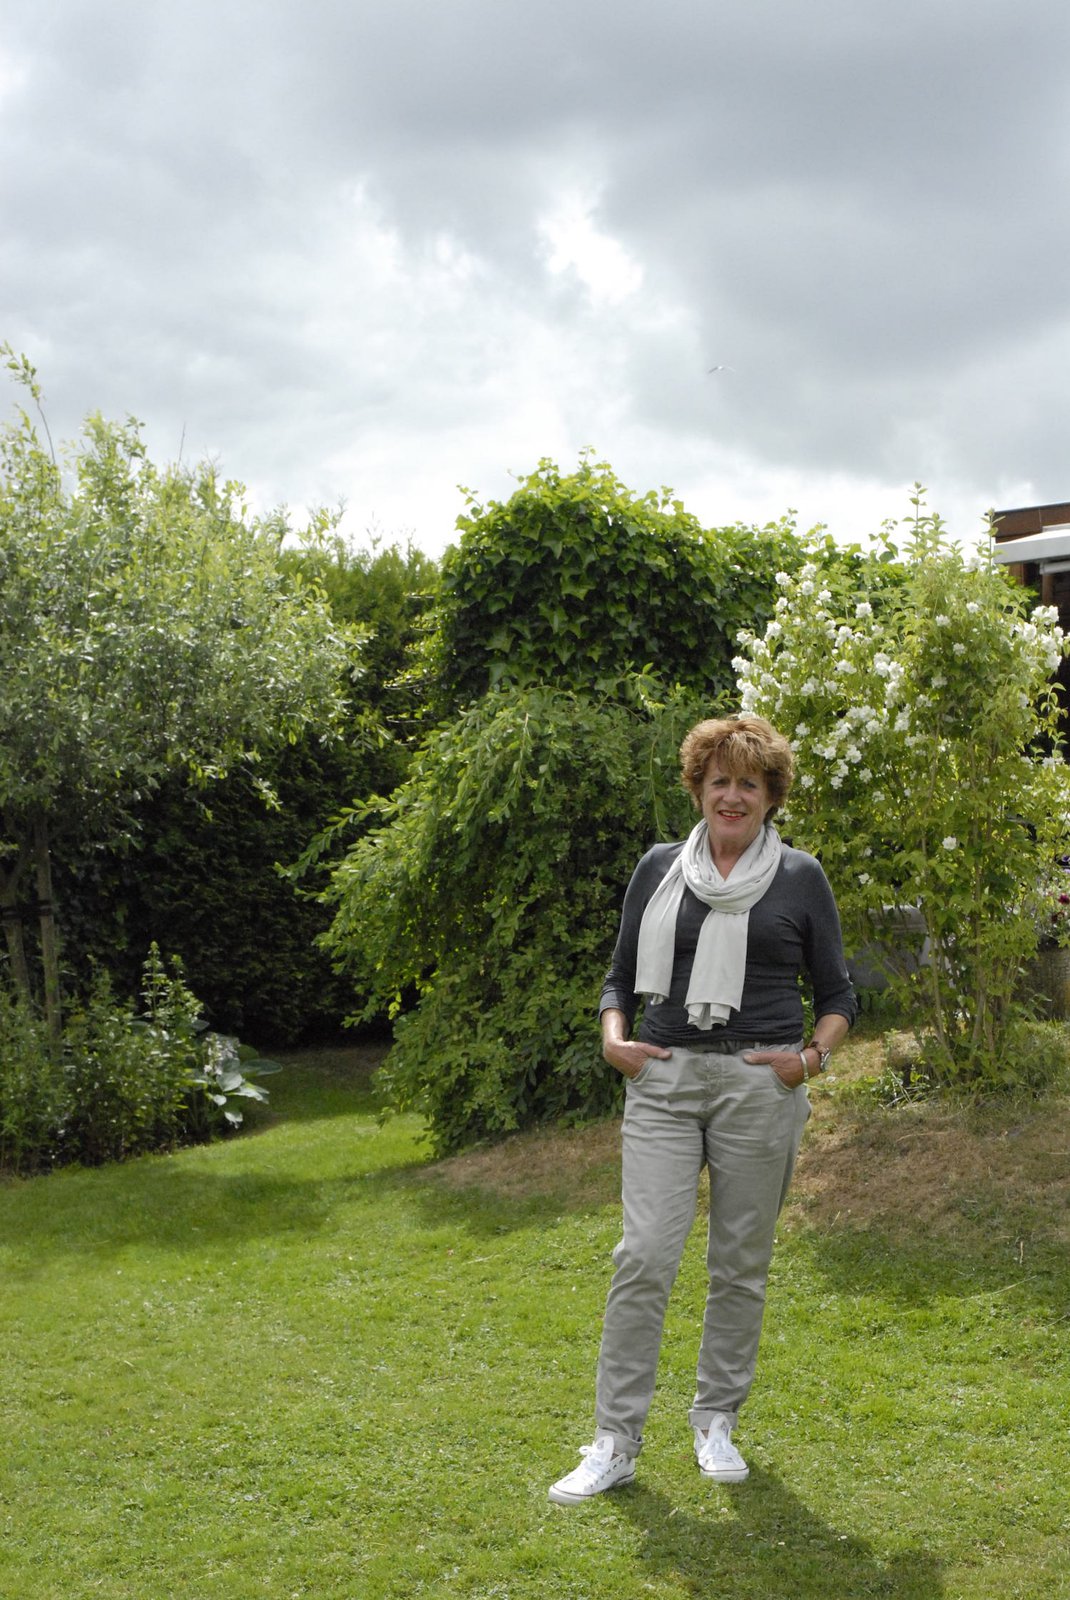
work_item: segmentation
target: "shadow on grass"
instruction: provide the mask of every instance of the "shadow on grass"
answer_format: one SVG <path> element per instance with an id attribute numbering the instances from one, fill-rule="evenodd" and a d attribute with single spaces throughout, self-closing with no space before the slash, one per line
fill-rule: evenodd
<path id="1" fill-rule="evenodd" d="M 1070 1299 L 1070 1266 L 1063 1251 L 1054 1243 L 1032 1243 L 1027 1253 L 1019 1241 L 996 1236 L 988 1244 L 954 1248 L 946 1241 L 897 1234 L 893 1239 L 875 1227 L 843 1227 L 834 1231 L 796 1230 L 783 1254 L 802 1253 L 837 1295 L 868 1296 L 893 1302 L 898 1311 L 925 1310 L 939 1300 L 979 1298 L 994 1294 L 1013 1296 L 1016 1306 L 1026 1301 L 1062 1317 Z"/>
<path id="2" fill-rule="evenodd" d="M 279 1076 L 269 1078 L 266 1084 L 270 1095 L 271 1120 L 299 1123 L 340 1116 L 357 1115 L 376 1116 L 379 1108 L 374 1086 L 374 1076 L 389 1046 L 379 1043 L 346 1047 L 312 1048 L 294 1052 L 266 1052 L 284 1068 Z"/>
<path id="3" fill-rule="evenodd" d="M 753 1468 L 747 1483 L 714 1493 L 730 1495 L 734 1519 L 719 1515 L 701 1516 L 675 1505 L 662 1493 L 641 1483 L 613 1493 L 613 1509 L 638 1527 L 644 1537 L 637 1558 L 652 1578 L 672 1580 L 700 1600 L 766 1600 L 790 1596 L 794 1600 L 864 1600 L 877 1596 L 892 1600 L 937 1600 L 945 1594 L 941 1563 L 931 1550 L 912 1548 L 881 1560 L 863 1541 L 837 1533 L 770 1472 Z"/>
<path id="4" fill-rule="evenodd" d="M 64 1254 L 115 1253 L 140 1245 L 181 1254 L 223 1248 L 227 1253 L 291 1237 L 309 1238 L 335 1227 L 343 1214 L 359 1229 L 361 1219 L 403 1208 L 421 1229 L 466 1233 L 482 1240 L 498 1239 L 517 1229 L 551 1225 L 561 1214 L 560 1206 L 546 1198 L 510 1203 L 480 1191 L 445 1192 L 425 1181 L 426 1160 L 419 1155 L 390 1167 L 362 1168 L 355 1155 L 362 1136 L 354 1130 L 354 1171 L 315 1176 L 264 1170 L 229 1171 L 224 1164 L 187 1161 L 193 1150 L 90 1169 L 69 1168 L 0 1190 L 0 1226 L 9 1241 L 9 1269 L 31 1277 Z M 375 1138 L 375 1130 L 365 1127 L 365 1137 Z"/>

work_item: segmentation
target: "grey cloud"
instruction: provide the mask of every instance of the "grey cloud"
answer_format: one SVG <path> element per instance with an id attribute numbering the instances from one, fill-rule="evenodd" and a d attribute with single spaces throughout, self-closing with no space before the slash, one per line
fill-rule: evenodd
<path id="1" fill-rule="evenodd" d="M 908 478 L 935 470 L 977 486 L 1000 476 L 1058 486 L 1064 421 L 1067 10 L 1057 1 L 1011 7 L 998 0 L 903 0 L 903 4 L 620 2 L 610 10 L 556 0 L 284 4 L 82 5 L 62 0 L 12 18 L 4 49 L 26 80 L 0 96 L 0 128 L 8 158 L 0 183 L 0 335 L 28 345 L 67 428 L 88 405 L 143 415 L 174 448 L 182 432 L 225 455 L 227 468 L 300 498 L 337 480 L 321 465 L 386 432 L 444 448 L 443 416 L 492 442 L 503 404 L 520 406 L 522 385 L 540 382 L 568 437 L 614 458 L 615 429 L 661 437 L 670 482 L 676 444 L 700 452 L 706 440 L 776 466 Z M 596 308 L 569 275 L 551 279 L 536 225 L 569 185 L 598 198 L 597 220 L 644 269 L 641 292 L 612 311 Z M 435 265 L 442 236 L 474 258 L 469 278 Z M 540 325 L 563 364 L 556 384 L 535 355 Z M 376 266 L 375 250 L 397 249 L 394 275 Z M 721 383 L 705 373 L 716 361 L 734 367 Z"/>

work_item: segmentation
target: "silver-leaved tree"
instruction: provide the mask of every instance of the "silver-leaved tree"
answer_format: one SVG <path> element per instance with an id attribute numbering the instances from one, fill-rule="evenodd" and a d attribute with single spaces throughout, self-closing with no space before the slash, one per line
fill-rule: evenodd
<path id="1" fill-rule="evenodd" d="M 203 783 L 244 761 L 254 767 L 259 751 L 312 725 L 328 729 L 342 708 L 342 672 L 353 643 L 333 620 L 322 596 L 280 564 L 285 517 L 249 518 L 239 485 L 221 481 L 212 467 L 158 469 L 147 459 L 137 423 L 113 424 L 93 415 L 58 463 L 25 409 L 0 434 L 0 894 L 11 980 L 28 996 L 40 987 L 53 1036 L 61 1027 L 61 991 L 51 873 L 51 851 L 62 834 L 104 843 L 122 833 L 127 807 L 177 767 Z M 41 409 L 35 369 L 4 345 L 8 367 Z M 28 912 L 40 923 L 40 985 L 24 933 Z"/>

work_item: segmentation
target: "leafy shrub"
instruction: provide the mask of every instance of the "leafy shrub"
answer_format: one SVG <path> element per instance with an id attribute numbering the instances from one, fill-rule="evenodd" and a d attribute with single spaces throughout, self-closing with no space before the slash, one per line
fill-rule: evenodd
<path id="1" fill-rule="evenodd" d="M 185 1040 L 154 1026 L 137 1027 L 130 1013 L 116 1006 L 109 982 L 103 978 L 85 1004 L 71 1011 L 67 1019 L 63 1039 L 64 1068 L 69 1099 L 67 1115 L 61 1131 L 61 1159 L 94 1166 L 178 1143 L 192 1067 Z"/>
<path id="2" fill-rule="evenodd" d="M 55 875 L 69 946 L 78 955 L 76 987 L 87 993 L 93 967 L 107 967 L 118 995 L 134 997 L 138 993 L 142 953 L 153 941 L 180 960 L 213 1028 L 277 1046 L 338 1029 L 348 1001 L 316 939 L 328 922 L 322 907 L 298 896 L 276 866 L 293 861 L 334 812 L 378 782 L 388 789 L 400 774 L 402 763 L 381 758 L 356 734 L 351 745 L 320 747 L 310 738 L 264 761 L 261 766 L 278 795 L 279 805 L 270 809 L 239 774 L 216 781 L 206 795 L 175 779 L 144 801 L 137 813 L 138 843 L 124 851 L 65 852 Z"/>
<path id="3" fill-rule="evenodd" d="M 678 744 L 688 725 L 730 703 L 737 633 L 773 616 L 777 570 L 795 572 L 808 557 L 842 567 L 858 561 L 824 541 L 798 538 L 789 523 L 705 532 L 668 490 L 636 497 L 604 465 L 585 458 L 571 477 L 544 460 L 505 504 L 474 505 L 459 521 L 460 542 L 443 560 L 437 631 L 429 652 L 435 689 L 430 705 L 441 726 L 426 735 L 405 782 L 387 802 L 354 810 L 354 820 L 379 822 L 337 865 L 326 899 L 337 909 L 324 943 L 354 982 L 364 1020 L 388 1006 L 396 1019 L 395 1042 L 378 1079 L 387 1104 L 423 1111 L 439 1150 L 546 1118 L 595 1115 L 615 1103 L 621 1082 L 601 1058 L 595 1009 L 626 885 L 640 853 L 654 840 L 688 832 L 694 817 L 678 783 Z M 339 834 L 331 828 L 305 854 L 309 863 Z"/>
<path id="4" fill-rule="evenodd" d="M 207 1031 L 199 1016 L 199 1003 L 185 985 L 178 967 L 168 972 L 155 948 L 145 966 L 146 1015 L 116 1004 L 107 975 L 101 975 L 87 1000 L 69 1014 L 58 1051 L 52 1047 L 47 1028 L 23 998 L 0 988 L 0 1167 L 24 1173 L 71 1161 L 93 1165 L 208 1138 L 221 1129 L 237 1127 L 243 1119 L 234 1102 L 244 1099 L 266 1100 L 266 1091 L 245 1077 L 246 1070 L 261 1075 L 278 1069 L 230 1039 Z"/>
<path id="5" fill-rule="evenodd" d="M 738 660 L 743 706 L 767 716 L 793 740 L 802 773 L 784 814 L 784 829 L 821 857 L 835 889 L 849 940 L 857 951 L 882 931 L 903 949 L 899 972 L 892 968 L 904 1012 L 913 1015 L 922 1041 L 922 1068 L 937 1084 L 986 1089 L 1014 1087 L 1044 1073 L 1033 1045 L 1020 1057 L 1020 973 L 1039 941 L 1038 892 L 1070 841 L 1070 769 L 1058 754 L 1058 710 L 1052 679 L 1066 648 L 1054 608 L 1029 609 L 1030 598 L 985 557 L 965 560 L 918 498 L 897 587 L 882 587 L 889 561 L 900 560 L 890 532 L 870 566 L 874 592 L 809 566 L 780 576 L 782 596 L 762 636 L 750 635 Z M 903 940 L 904 909 L 916 911 L 917 932 Z M 921 938 L 928 938 L 928 960 L 917 960 Z"/>
<path id="6" fill-rule="evenodd" d="M 60 1063 L 51 1055 L 46 1025 L 22 998 L 0 983 L 0 1170 L 22 1172 L 53 1163 L 58 1154 L 60 1135 L 69 1102 L 69 1089 Z"/>
<path id="7" fill-rule="evenodd" d="M 700 689 L 711 699 L 733 687 L 732 658 L 739 628 L 761 626 L 772 613 L 777 568 L 797 569 L 812 542 L 798 538 L 787 521 L 759 531 L 742 527 L 706 532 L 667 488 L 638 497 L 618 482 L 608 465 L 583 458 L 577 472 L 564 477 L 552 461 L 542 460 L 506 503 L 475 504 L 457 521 L 462 537 L 442 562 L 437 659 L 445 710 L 474 701 L 490 687 L 539 683 L 610 695 L 632 674 L 648 672 L 665 685 L 687 684 Z"/>
<path id="8" fill-rule="evenodd" d="M 90 850 L 64 840 L 57 850 L 56 883 L 75 989 L 87 993 L 93 968 L 107 968 L 118 995 L 137 996 L 143 951 L 153 942 L 179 957 L 214 1029 L 277 1046 L 338 1031 L 349 997 L 316 940 L 330 919 L 321 904 L 297 892 L 277 866 L 291 864 L 332 817 L 372 794 L 389 794 L 405 775 L 422 689 L 411 674 L 438 568 L 418 551 L 387 547 L 354 552 L 335 538 L 282 554 L 282 569 L 324 595 L 339 622 L 358 625 L 363 634 L 359 678 L 347 686 L 351 702 L 342 738 L 326 742 L 314 731 L 264 755 L 252 772 L 276 794 L 278 805 L 266 806 L 258 784 L 242 769 L 195 792 L 180 774 L 166 779 L 132 809 L 130 838 L 122 848 Z"/>
<path id="9" fill-rule="evenodd" d="M 614 940 L 623 893 L 639 852 L 660 831 L 682 833 L 691 816 L 677 781 L 676 747 L 699 709 L 684 697 L 654 703 L 637 690 L 633 706 L 537 687 L 494 691 L 425 742 L 407 782 L 381 807 L 382 824 L 353 845 L 335 872 L 327 897 L 337 910 L 326 942 L 364 997 L 364 1016 L 389 1008 L 396 1015 L 414 989 L 419 1003 L 401 1017 L 379 1084 L 390 1106 L 424 1113 L 439 1151 L 548 1118 L 598 1115 L 616 1102 L 620 1081 L 601 1059 L 596 1013 L 598 993 Z"/>

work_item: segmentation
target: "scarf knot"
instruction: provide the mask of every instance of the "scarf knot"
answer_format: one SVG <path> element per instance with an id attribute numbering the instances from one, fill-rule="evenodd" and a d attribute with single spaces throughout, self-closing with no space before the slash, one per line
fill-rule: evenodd
<path id="1" fill-rule="evenodd" d="M 739 1009 L 744 982 L 750 909 L 768 890 L 781 860 L 781 840 L 774 826 L 766 823 L 738 860 L 726 880 L 717 869 L 709 848 L 707 824 L 703 819 L 695 827 L 644 910 L 639 932 L 635 989 L 650 1004 L 664 1004 L 671 986 L 675 949 L 676 922 L 685 886 L 710 908 L 700 930 L 686 1001 L 689 1023 L 703 1031 L 728 1021 L 731 1011 Z"/>

